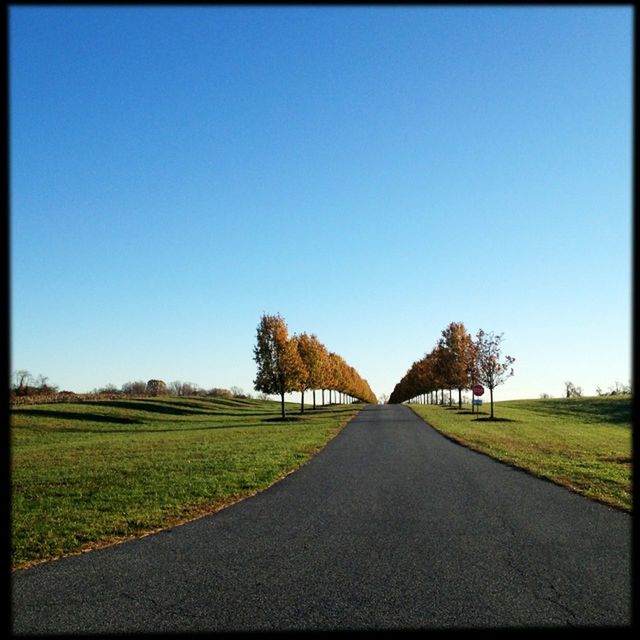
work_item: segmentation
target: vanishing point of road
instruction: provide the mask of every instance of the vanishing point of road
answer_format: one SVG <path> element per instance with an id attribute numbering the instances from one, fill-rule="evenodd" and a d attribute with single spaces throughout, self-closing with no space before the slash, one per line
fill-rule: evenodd
<path id="1" fill-rule="evenodd" d="M 562 627 L 631 626 L 631 516 L 587 499 L 453 443 L 428 426 L 404 405 L 368 406 L 304 466 L 265 491 L 209 516 L 136 540 L 47 563 L 12 574 L 12 633 L 172 632 Z"/>

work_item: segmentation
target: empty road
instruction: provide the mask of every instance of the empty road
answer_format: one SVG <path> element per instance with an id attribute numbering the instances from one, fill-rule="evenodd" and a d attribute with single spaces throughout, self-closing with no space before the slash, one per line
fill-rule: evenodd
<path id="1" fill-rule="evenodd" d="M 631 625 L 631 516 L 591 501 L 453 443 L 429 427 L 404 405 L 368 406 L 310 462 L 264 492 L 210 516 L 144 538 L 38 566 L 12 575 L 12 624 L 14 633 L 55 633 L 395 629 L 603 626 Z"/>

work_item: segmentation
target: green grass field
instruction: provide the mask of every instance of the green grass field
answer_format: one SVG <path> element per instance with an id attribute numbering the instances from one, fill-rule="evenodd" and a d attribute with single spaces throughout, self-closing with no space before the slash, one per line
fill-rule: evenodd
<path id="1" fill-rule="evenodd" d="M 409 405 L 423 419 L 443 434 L 462 444 L 561 485 L 590 498 L 623 510 L 632 512 L 632 462 L 631 397 L 600 397 L 506 401 L 494 403 L 495 422 L 488 420 L 489 407 L 485 404 L 480 415 L 471 415 L 469 404 L 463 408 L 433 405 Z"/>
<path id="2" fill-rule="evenodd" d="M 280 421 L 280 403 L 254 400 L 170 397 L 139 400 L 104 400 L 16 407 L 11 410 L 11 492 L 12 566 L 16 570 L 45 560 L 102 546 L 188 521 L 262 490 L 304 463 L 330 440 L 364 405 L 335 405 L 299 413 L 299 405 L 287 405 L 288 420 Z"/>

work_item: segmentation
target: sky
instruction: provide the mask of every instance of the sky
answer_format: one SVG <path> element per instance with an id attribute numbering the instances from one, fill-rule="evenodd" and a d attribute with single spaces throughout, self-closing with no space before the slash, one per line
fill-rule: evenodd
<path id="1" fill-rule="evenodd" d="M 515 357 L 514 375 L 495 391 L 495 401 L 564 394 L 564 381 L 571 381 L 589 395 L 632 380 L 632 173 L 633 5 L 539 6 L 54 6 L 9 6 L 9 247 L 11 371 L 26 369 L 62 389 L 79 392 L 153 378 L 254 392 L 256 330 L 262 314 L 281 314 L 291 333 L 309 333 L 355 368 L 377 396 L 388 395 L 414 362 L 431 351 L 450 322 L 462 322 L 473 337 L 479 329 L 503 335 L 503 353 Z"/>

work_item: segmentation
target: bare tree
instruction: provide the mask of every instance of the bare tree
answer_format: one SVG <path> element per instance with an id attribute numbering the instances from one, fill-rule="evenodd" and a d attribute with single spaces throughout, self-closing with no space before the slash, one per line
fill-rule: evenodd
<path id="1" fill-rule="evenodd" d="M 128 396 L 133 396 L 146 395 L 147 388 L 147 384 L 145 382 L 140 380 L 141 381 L 131 381 L 127 382 L 122 385 L 121 389 L 124 394 Z"/>
<path id="2" fill-rule="evenodd" d="M 626 395 L 632 393 L 631 382 L 628 386 L 618 381 L 616 381 L 614 386 L 609 388 L 609 395 L 619 395 L 623 394 Z"/>
<path id="3" fill-rule="evenodd" d="M 33 377 L 31 373 L 27 370 L 18 370 L 14 372 L 14 388 L 18 395 L 27 387 L 33 382 Z"/>
<path id="4" fill-rule="evenodd" d="M 169 383 L 168 388 L 171 394 L 174 395 L 178 396 L 182 395 L 182 387 L 183 383 L 180 381 L 173 381 Z"/>
<path id="5" fill-rule="evenodd" d="M 200 389 L 198 385 L 194 383 L 190 382 L 184 382 L 182 385 L 181 394 L 179 395 L 186 396 L 195 396 L 200 394 Z"/>
<path id="6" fill-rule="evenodd" d="M 120 392 L 117 387 L 113 384 L 109 383 L 104 386 L 94 391 L 98 394 L 115 394 Z"/>
<path id="7" fill-rule="evenodd" d="M 577 397 L 582 397 L 582 388 L 575 385 L 570 381 L 564 381 L 565 388 L 565 392 L 566 398 Z"/>
<path id="8" fill-rule="evenodd" d="M 168 385 L 168 389 L 171 395 L 179 396 L 183 396 L 202 395 L 206 393 L 199 388 L 197 384 L 189 382 L 173 381 Z"/>

